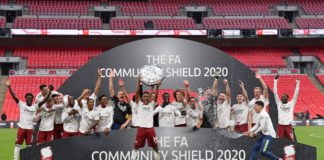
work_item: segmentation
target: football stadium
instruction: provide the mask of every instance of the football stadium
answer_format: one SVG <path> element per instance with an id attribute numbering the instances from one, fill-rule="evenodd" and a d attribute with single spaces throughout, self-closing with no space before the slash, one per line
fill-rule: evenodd
<path id="1" fill-rule="evenodd" d="M 320 0 L 0 0 L 0 160 L 245 160 L 269 159 L 274 160 L 324 160 L 324 1 Z"/>

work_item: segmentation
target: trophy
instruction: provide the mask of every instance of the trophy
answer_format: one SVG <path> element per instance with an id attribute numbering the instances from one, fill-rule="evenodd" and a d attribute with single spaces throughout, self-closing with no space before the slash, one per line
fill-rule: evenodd
<path id="1" fill-rule="evenodd" d="M 149 86 L 156 85 L 159 81 L 164 79 L 165 78 L 165 74 L 162 68 L 158 66 L 154 65 L 144 65 L 140 70 L 141 81 L 145 84 Z"/>

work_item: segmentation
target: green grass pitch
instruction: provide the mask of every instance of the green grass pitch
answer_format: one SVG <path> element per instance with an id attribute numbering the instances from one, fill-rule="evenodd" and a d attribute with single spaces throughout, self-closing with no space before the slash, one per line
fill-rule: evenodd
<path id="1" fill-rule="evenodd" d="M 302 143 L 317 147 L 317 159 L 320 160 L 324 160 L 324 142 L 323 144 L 324 138 L 324 127 L 295 127 L 295 131 L 297 138 L 297 140 L 301 143 Z M 14 141 L 15 143 L 17 129 L 0 129 L 0 160 L 11 160 L 13 159 Z"/>

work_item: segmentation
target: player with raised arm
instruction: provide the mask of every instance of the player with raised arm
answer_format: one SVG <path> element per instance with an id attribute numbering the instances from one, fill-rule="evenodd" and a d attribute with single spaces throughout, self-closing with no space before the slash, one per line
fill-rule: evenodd
<path id="1" fill-rule="evenodd" d="M 11 95 L 15 102 L 17 103 L 20 110 L 20 116 L 18 124 L 18 129 L 17 136 L 15 144 L 16 144 L 14 150 L 14 160 L 18 160 L 19 159 L 21 146 L 25 140 L 26 147 L 30 147 L 32 142 L 33 129 L 33 125 L 34 119 L 36 115 L 37 109 L 45 103 L 45 101 L 40 102 L 38 105 L 34 104 L 33 103 L 34 97 L 32 93 L 26 93 L 25 96 L 25 102 L 21 101 L 16 95 L 12 89 L 10 80 L 7 80 L 6 83 L 7 88 L 8 88 Z"/>
<path id="2" fill-rule="evenodd" d="M 237 94 L 236 98 L 237 100 L 237 104 L 235 104 L 232 106 L 231 113 L 231 117 L 232 115 L 235 122 L 235 131 L 239 132 L 243 132 L 242 133 L 247 131 L 251 128 L 248 127 L 251 126 L 252 120 L 251 122 L 251 117 L 249 117 L 250 107 L 249 109 L 248 103 L 249 101 L 247 93 L 245 89 L 244 84 L 241 80 L 240 83 L 240 87 L 242 91 L 238 93 Z"/>
<path id="3" fill-rule="evenodd" d="M 42 107 L 38 110 L 37 117 L 41 119 L 40 124 L 39 130 L 37 136 L 37 144 L 41 144 L 47 142 L 49 142 L 53 140 L 54 129 L 55 115 L 56 112 L 55 111 L 56 109 L 54 105 L 54 99 L 55 95 L 50 96 L 51 94 L 51 89 L 46 98 L 45 97 L 46 104 L 45 102 L 45 106 L 40 106 Z"/>
<path id="4" fill-rule="evenodd" d="M 99 121 L 99 113 L 98 111 L 94 109 L 94 99 L 89 98 L 88 97 L 86 106 L 83 106 L 82 100 L 89 92 L 88 90 L 84 90 L 80 97 L 77 100 L 78 104 L 81 109 L 81 116 L 82 116 L 80 124 L 79 131 L 81 135 L 86 135 L 92 132 L 92 130 L 95 130 L 95 128 Z"/>
<path id="5" fill-rule="evenodd" d="M 94 92 L 93 90 L 92 94 L 90 89 L 84 89 L 82 93 L 85 91 L 87 91 L 82 100 L 81 101 L 83 104 L 83 106 L 86 106 L 88 101 L 89 98 L 94 100 L 94 106 L 96 106 L 96 102 L 99 91 L 100 90 L 102 74 L 101 70 L 98 67 L 97 71 L 97 75 L 98 77 L 96 82 Z M 88 107 L 84 107 L 86 108 Z"/>
<path id="6" fill-rule="evenodd" d="M 81 117 L 81 111 L 76 101 L 72 96 L 66 95 L 63 100 L 65 107 L 62 114 L 63 126 L 64 131 L 63 134 L 63 138 L 73 137 L 74 136 L 78 136 L 79 134 L 79 129 Z"/>
<path id="7" fill-rule="evenodd" d="M 217 111 L 216 106 L 217 104 L 218 86 L 219 73 L 215 73 L 212 89 L 208 88 L 206 89 L 204 94 L 205 94 L 202 101 L 199 101 L 199 104 L 202 106 L 203 110 L 203 125 L 201 125 L 205 128 L 214 128 L 216 127 L 217 117 Z M 202 97 L 197 98 L 200 100 L 201 98 Z"/>
<path id="8" fill-rule="evenodd" d="M 286 93 L 282 95 L 281 99 L 279 98 L 277 85 L 278 85 L 279 74 L 275 77 L 274 82 L 274 92 L 275 100 L 277 105 L 278 113 L 278 119 L 277 134 L 278 138 L 286 138 L 289 140 L 293 141 L 294 137 L 292 125 L 294 114 L 294 108 L 296 104 L 298 96 L 300 84 L 300 80 L 298 78 L 296 81 L 296 86 L 293 98 L 290 102 L 289 97 Z"/>
<path id="9" fill-rule="evenodd" d="M 59 139 L 61 139 L 63 136 L 64 129 L 63 128 L 63 124 L 62 115 L 64 107 L 63 99 L 63 95 L 59 93 L 52 93 L 52 97 L 54 101 L 53 107 L 55 108 L 55 118 L 54 127 L 53 136 L 54 140 Z"/>
<path id="10" fill-rule="evenodd" d="M 224 84 L 226 89 L 225 93 L 219 93 L 217 97 L 217 115 L 216 128 L 228 129 L 229 125 L 231 108 L 231 93 L 228 81 L 229 80 L 225 79 L 223 80 L 223 84 Z"/>
<path id="11" fill-rule="evenodd" d="M 154 152 L 154 156 L 155 160 L 160 160 L 160 157 L 158 149 L 158 143 L 155 132 L 153 124 L 153 117 L 154 113 L 153 113 L 156 103 L 159 91 L 159 86 L 161 85 L 161 81 L 157 84 L 156 89 L 156 99 L 152 100 L 149 92 L 144 92 L 141 99 L 139 91 L 140 85 L 140 79 L 139 77 L 136 92 L 135 102 L 131 100 L 131 105 L 138 107 L 138 126 L 136 138 L 131 157 L 131 160 L 137 160 L 138 155 L 139 153 L 139 149 L 144 147 L 145 145 L 146 139 L 148 143 L 148 146 L 152 148 Z"/>
<path id="12" fill-rule="evenodd" d="M 265 107 L 263 102 L 261 101 L 257 101 L 256 100 L 254 109 L 258 114 L 259 112 L 260 117 L 254 127 L 247 132 L 243 133 L 248 136 L 251 137 L 256 137 L 257 134 L 261 133 L 261 136 L 254 145 L 249 160 L 256 160 L 257 158 L 258 153 L 260 152 L 262 156 L 264 156 L 272 160 L 278 160 L 279 158 L 269 151 L 270 145 L 274 138 L 276 138 L 276 134 L 270 117 L 268 113 L 262 108 Z"/>
<path id="13" fill-rule="evenodd" d="M 201 126 L 203 122 L 203 116 L 201 108 L 197 102 L 196 101 L 195 97 L 190 97 L 188 102 L 187 113 L 186 120 L 187 122 L 187 126 L 193 128 L 193 130 L 197 130 L 197 129 L 201 128 Z"/>
<path id="14" fill-rule="evenodd" d="M 189 85 L 188 81 L 184 80 L 185 90 L 178 90 L 174 91 L 173 95 L 175 99 L 171 104 L 174 105 L 181 114 L 181 116 L 177 116 L 176 114 L 175 121 L 175 127 L 184 127 L 188 126 L 186 125 L 187 105 L 187 99 L 189 87 Z"/>
<path id="15" fill-rule="evenodd" d="M 115 72 L 113 71 L 111 71 L 109 75 L 109 89 L 110 97 L 114 104 L 114 112 L 113 125 L 111 128 L 112 130 L 117 129 L 123 129 L 127 128 L 128 124 L 132 121 L 132 109 L 130 105 L 131 104 L 128 104 L 126 99 L 127 97 L 129 98 L 127 93 L 124 87 L 124 82 L 119 80 L 118 84 L 119 86 L 119 90 L 116 97 L 113 84 L 113 77 L 115 76 Z"/>
<path id="16" fill-rule="evenodd" d="M 259 114 L 255 112 L 254 108 L 256 100 L 257 101 L 262 101 L 264 104 L 264 108 L 263 108 L 266 112 L 266 109 L 269 104 L 269 99 L 268 88 L 266 84 L 262 78 L 261 74 L 258 72 L 256 72 L 255 77 L 256 78 L 259 80 L 262 86 L 263 89 L 263 93 L 262 90 L 260 87 L 255 87 L 254 90 L 254 98 L 252 98 L 249 102 L 250 111 L 251 111 L 249 116 L 252 117 L 252 125 L 254 125 L 257 121 L 258 117 L 259 119 Z"/>
<path id="17" fill-rule="evenodd" d="M 108 99 L 106 95 L 101 95 L 99 98 L 99 106 L 97 106 L 97 108 L 99 112 L 99 118 L 100 116 L 99 122 L 97 128 L 97 132 L 104 132 L 105 135 L 108 135 L 112 125 L 113 124 L 113 120 L 114 110 L 112 105 L 113 105 L 112 101 L 108 101 Z"/>

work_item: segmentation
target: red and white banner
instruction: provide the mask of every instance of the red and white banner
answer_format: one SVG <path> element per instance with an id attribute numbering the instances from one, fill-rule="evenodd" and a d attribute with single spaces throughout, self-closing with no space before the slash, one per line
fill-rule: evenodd
<path id="1" fill-rule="evenodd" d="M 203 36 L 207 35 L 207 30 L 87 30 L 67 29 L 11 29 L 12 35 L 64 35 L 85 36 Z"/>
<path id="2" fill-rule="evenodd" d="M 324 35 L 324 29 L 293 29 L 293 35 L 302 35 L 306 36 L 311 35 Z"/>
<path id="3" fill-rule="evenodd" d="M 276 29 L 262 29 L 260 30 L 256 30 L 256 34 L 260 36 L 267 35 L 278 35 L 278 30 Z"/>
<path id="4" fill-rule="evenodd" d="M 222 30 L 222 35 L 225 36 L 240 36 L 241 35 L 241 31 L 239 30 Z"/>
<path id="5" fill-rule="evenodd" d="M 290 68 L 259 68 L 257 69 L 258 68 L 252 69 L 252 70 L 256 72 L 257 71 L 258 71 L 262 74 L 299 74 L 299 70 L 298 69 Z"/>
<path id="6" fill-rule="evenodd" d="M 16 76 L 23 75 L 54 75 L 68 75 L 68 76 L 73 74 L 78 69 L 23 69 L 19 70 L 10 70 L 9 74 L 12 75 L 18 75 Z"/>

